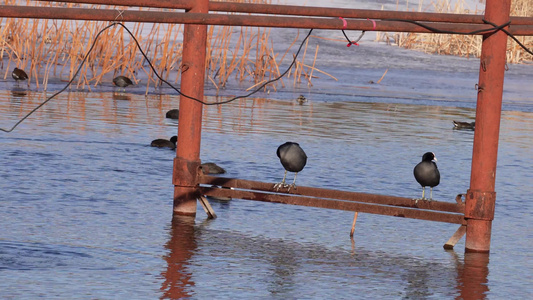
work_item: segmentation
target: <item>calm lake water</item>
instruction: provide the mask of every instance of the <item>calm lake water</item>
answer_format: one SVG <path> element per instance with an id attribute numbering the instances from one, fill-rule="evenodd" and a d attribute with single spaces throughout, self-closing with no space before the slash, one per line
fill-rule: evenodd
<path id="1" fill-rule="evenodd" d="M 441 247 L 457 229 L 457 225 L 359 213 L 354 240 L 348 238 L 354 213 L 234 199 L 229 201 L 210 200 L 218 218 L 209 221 L 199 205 L 197 218 L 172 218 L 172 181 L 173 151 L 149 147 L 152 140 L 176 135 L 178 122 L 163 118 L 167 110 L 179 107 L 179 96 L 168 88 L 145 95 L 146 81 L 122 94 L 114 94 L 110 83 L 90 92 L 72 89 L 49 102 L 9 134 L 0 131 L 0 299 L 323 299 L 525 299 L 533 297 L 533 201 L 533 101 L 532 66 L 511 66 L 506 76 L 496 183 L 497 197 L 490 256 L 464 253 L 464 238 L 449 252 Z M 314 31 L 309 50 L 321 43 L 317 68 L 335 76 L 338 81 L 317 73 L 312 85 L 289 86 L 221 106 L 204 106 L 201 156 L 202 162 L 214 162 L 228 170 L 223 176 L 276 183 L 282 179 L 284 171 L 275 153 L 278 146 L 287 141 L 298 142 L 308 155 L 307 167 L 298 175 L 297 185 L 416 198 L 422 194 L 411 172 L 426 151 L 436 153 L 442 181 L 432 194 L 436 200 L 454 202 L 455 196 L 469 188 L 473 132 L 452 130 L 452 120 L 474 121 L 479 60 L 434 56 L 373 43 L 374 35 L 367 34 L 360 46 L 347 48 L 344 43 L 316 39 L 315 36 L 343 38 L 341 32 Z M 0 127 L 8 128 L 65 84 L 56 77 L 48 93 L 22 84 L 16 88 L 10 78 L 0 81 Z M 218 93 L 206 82 L 208 101 L 219 101 L 230 95 L 242 95 L 252 83 L 241 83 Z M 298 33 L 301 39 L 306 31 L 271 29 L 276 48 L 286 49 Z M 368 2 L 363 8 L 380 9 L 381 2 L 393 10 L 398 1 Z M 337 7 L 351 6 L 353 1 L 338 0 L 324 4 Z M 301 106 L 295 100 L 301 93 L 310 100 Z M 368 83 L 377 80 L 388 70 L 381 84 Z M 312 1 L 309 5 L 320 5 L 323 1 Z"/>
<path id="2" fill-rule="evenodd" d="M 196 220 L 185 218 L 172 221 L 172 187 L 171 178 L 173 151 L 149 147 L 151 139 L 169 137 L 177 132 L 177 122 L 163 118 L 167 110 L 178 106 L 178 97 L 152 95 L 70 92 L 59 96 L 29 118 L 13 132 L 0 134 L 0 295 L 2 299 L 65 298 L 73 299 L 234 298 L 320 298 L 438 299 L 451 298 L 523 299 L 531 296 L 533 235 L 531 229 L 533 170 L 531 162 L 533 117 L 530 111 L 508 110 L 503 112 L 496 188 L 498 193 L 490 256 L 463 253 L 464 240 L 457 245 L 455 251 L 444 251 L 442 246 L 458 227 L 453 225 L 365 214 L 359 216 L 353 245 L 348 235 L 353 215 L 349 212 L 264 203 L 242 200 L 210 201 L 219 218 L 208 221 L 200 206 Z M 201 160 L 215 162 L 228 170 L 227 176 L 275 183 L 282 179 L 283 169 L 275 154 L 278 145 L 288 140 L 299 142 L 309 157 L 307 166 L 297 179 L 300 185 L 419 198 L 421 190 L 412 175 L 412 168 L 426 151 L 435 151 L 442 176 L 441 184 L 434 190 L 434 199 L 453 202 L 455 195 L 468 189 L 473 132 L 452 130 L 452 119 L 470 120 L 476 112 L 470 107 L 436 105 L 432 100 L 417 104 L 364 102 L 364 97 L 336 96 L 331 99 L 318 93 L 302 106 L 292 100 L 248 99 L 217 107 L 204 107 Z M 9 127 L 44 99 L 43 93 L 30 91 L 22 95 L 14 88 L 0 92 L 0 127 Z"/>

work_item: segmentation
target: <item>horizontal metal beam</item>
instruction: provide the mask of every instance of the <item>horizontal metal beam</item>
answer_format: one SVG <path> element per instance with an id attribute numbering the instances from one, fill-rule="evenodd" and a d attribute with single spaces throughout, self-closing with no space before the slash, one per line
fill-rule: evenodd
<path id="1" fill-rule="evenodd" d="M 335 17 L 382 20 L 391 19 L 399 19 L 415 21 L 459 23 L 484 24 L 482 15 L 466 14 L 433 13 L 389 11 L 322 7 L 264 4 L 227 2 L 215 2 L 211 1 L 209 4 L 209 11 L 216 11 L 261 14 L 290 15 L 326 17 Z M 177 9 L 191 9 L 195 0 L 161 0 L 157 1 L 141 0 L 66 0 L 54 2 L 82 3 L 91 4 L 146 7 Z M 511 16 L 510 18 L 512 25 L 533 25 L 533 18 Z"/>
<path id="2" fill-rule="evenodd" d="M 275 184 L 255 181 L 204 175 L 199 175 L 200 193 L 208 196 L 227 197 L 250 200 L 332 209 L 351 211 L 435 221 L 459 224 L 464 224 L 464 203 L 460 202 L 454 203 L 434 201 L 418 201 L 407 198 L 325 189 L 299 186 L 291 188 L 289 192 L 279 192 L 273 189 Z"/>
<path id="3" fill-rule="evenodd" d="M 14 6 L 4 5 L 0 11 L 0 17 L 34 18 L 39 19 L 59 19 L 82 20 L 113 21 L 147 22 L 152 23 L 174 23 L 212 25 L 250 26 L 255 27 L 276 27 L 314 29 L 343 29 L 343 22 L 337 18 L 313 18 L 246 15 L 214 14 L 167 12 L 143 11 L 136 11 L 130 10 L 120 11 L 109 9 L 64 8 L 50 7 Z M 356 20 L 350 19 L 344 29 L 351 30 L 410 32 L 428 33 L 432 31 L 410 23 L 391 21 L 375 21 L 376 25 L 368 20 Z M 493 28 L 489 25 L 473 24 L 422 23 L 442 31 L 453 31 L 464 34 L 477 30 Z M 533 25 L 518 25 L 509 28 L 509 32 L 516 35 L 533 35 Z"/>
<path id="4" fill-rule="evenodd" d="M 53 2 L 66 3 L 91 4 L 102 5 L 121 6 L 144 7 L 156 8 L 179 9 L 193 9 L 194 3 L 198 0 L 156 0 L 158 1 L 150 0 L 61 0 Z M 42 0 L 37 0 L 35 1 L 48 3 L 52 1 Z"/>
<path id="5" fill-rule="evenodd" d="M 458 224 L 466 224 L 463 214 L 416 209 L 355 202 L 320 198 L 287 194 L 276 194 L 242 190 L 211 187 L 199 187 L 200 193 L 207 196 L 224 197 L 231 197 L 239 199 L 288 204 L 294 205 L 323 208 L 367 213 L 400 217 Z"/>
<path id="6" fill-rule="evenodd" d="M 274 193 L 295 196 L 303 196 L 357 202 L 369 203 L 381 205 L 395 206 L 409 208 L 416 208 L 420 209 L 450 212 L 464 214 L 464 202 L 456 203 L 436 201 L 418 200 L 401 197 L 380 195 L 318 188 L 299 186 L 290 189 L 290 193 L 282 193 L 276 192 L 273 188 L 274 184 L 256 181 L 203 175 L 200 175 L 198 183 L 202 184 L 246 190 L 261 191 L 267 193 Z"/>

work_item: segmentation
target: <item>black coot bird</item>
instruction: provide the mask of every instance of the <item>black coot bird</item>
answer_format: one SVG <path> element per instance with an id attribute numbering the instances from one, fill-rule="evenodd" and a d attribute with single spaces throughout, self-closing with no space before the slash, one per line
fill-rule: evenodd
<path id="1" fill-rule="evenodd" d="M 422 195 L 422 200 L 425 200 L 425 187 L 428 186 L 430 187 L 430 196 L 429 200 L 432 200 L 432 188 L 438 185 L 440 181 L 440 175 L 439 171 L 435 162 L 437 160 L 433 152 L 428 152 L 423 155 L 421 162 L 416 165 L 413 172 L 414 176 L 418 183 L 422 186 L 423 190 Z"/>
<path id="2" fill-rule="evenodd" d="M 295 186 L 295 182 L 296 178 L 298 172 L 302 171 L 305 166 L 307 161 L 307 157 L 305 153 L 298 143 L 290 142 L 286 142 L 278 147 L 277 151 L 277 155 L 279 158 L 281 163 L 285 169 L 285 173 L 283 179 L 280 183 L 275 184 L 273 188 L 277 190 L 287 187 L 290 188 Z M 288 171 L 295 173 L 294 179 L 292 185 L 287 185 L 285 182 L 286 176 Z"/>
<path id="3" fill-rule="evenodd" d="M 166 117 L 166 118 L 175 119 L 179 119 L 179 110 L 177 109 L 172 109 L 168 111 L 167 110 Z"/>
<path id="4" fill-rule="evenodd" d="M 457 121 L 453 120 L 454 128 L 452 129 L 461 130 L 475 130 L 475 122 L 465 122 Z"/>
<path id="5" fill-rule="evenodd" d="M 113 83 L 117 86 L 123 88 L 123 91 L 125 91 L 125 87 L 130 86 L 128 85 L 133 85 L 133 83 L 128 77 L 124 76 L 119 76 L 113 79 Z"/>
<path id="6" fill-rule="evenodd" d="M 169 139 L 171 140 L 161 139 L 157 139 L 152 141 L 151 144 L 152 147 L 165 148 L 169 148 L 173 150 L 176 149 L 177 137 L 178 136 L 173 136 Z"/>
<path id="7" fill-rule="evenodd" d="M 23 81 L 28 79 L 28 76 L 24 70 L 20 69 L 15 67 L 12 73 L 12 76 L 18 86 L 19 81 Z"/>
<path id="8" fill-rule="evenodd" d="M 212 162 L 207 162 L 209 163 L 205 163 L 201 164 L 202 172 L 205 174 L 225 174 L 226 172 L 227 171 L 223 168 Z"/>

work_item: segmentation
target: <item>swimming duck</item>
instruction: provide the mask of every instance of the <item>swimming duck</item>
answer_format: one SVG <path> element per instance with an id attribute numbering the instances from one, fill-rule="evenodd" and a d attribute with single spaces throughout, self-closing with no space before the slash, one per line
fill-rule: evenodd
<path id="1" fill-rule="evenodd" d="M 168 111 L 167 110 L 166 117 L 166 118 L 175 119 L 179 119 L 179 109 L 172 109 Z"/>
<path id="2" fill-rule="evenodd" d="M 475 130 L 475 122 L 462 122 L 453 120 L 454 128 L 452 129 L 461 130 Z"/>
<path id="3" fill-rule="evenodd" d="M 178 136 L 173 136 L 169 139 L 171 140 L 161 139 L 157 139 L 152 141 L 151 144 L 152 147 L 165 148 L 169 148 L 173 150 L 176 149 L 177 137 Z"/>
<path id="4" fill-rule="evenodd" d="M 210 162 L 206 163 L 201 164 L 201 168 L 203 173 L 206 174 L 225 174 L 226 172 L 227 171 L 223 168 L 214 163 Z"/>

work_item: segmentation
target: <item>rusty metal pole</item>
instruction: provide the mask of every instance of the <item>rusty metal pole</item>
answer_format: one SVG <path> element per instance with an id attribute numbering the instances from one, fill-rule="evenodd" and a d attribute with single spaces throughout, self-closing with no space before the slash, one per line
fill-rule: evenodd
<path id="1" fill-rule="evenodd" d="M 173 211 L 175 215 L 188 215 L 195 216 L 196 212 L 198 193 L 197 173 L 199 169 L 200 159 L 202 104 L 185 96 L 180 96 L 178 139 L 173 171 L 174 197 Z M 181 93 L 203 101 L 204 92 L 205 67 L 207 26 L 203 25 L 188 24 L 184 26 L 183 50 L 181 72 Z M 197 13 L 207 13 L 209 0 L 197 0 L 193 8 L 186 12 Z"/>
<path id="2" fill-rule="evenodd" d="M 480 60 L 479 83 L 476 113 L 476 125 L 474 137 L 470 188 L 467 193 L 465 209 L 465 216 L 467 223 L 465 251 L 470 252 L 489 252 L 490 248 L 491 228 L 494 212 L 496 195 L 495 190 L 495 183 L 499 135 L 506 54 L 507 35 L 500 31 L 495 33 L 483 35 L 482 51 Z M 499 25 L 507 22 L 509 18 L 511 0 L 486 0 L 485 19 Z"/>

